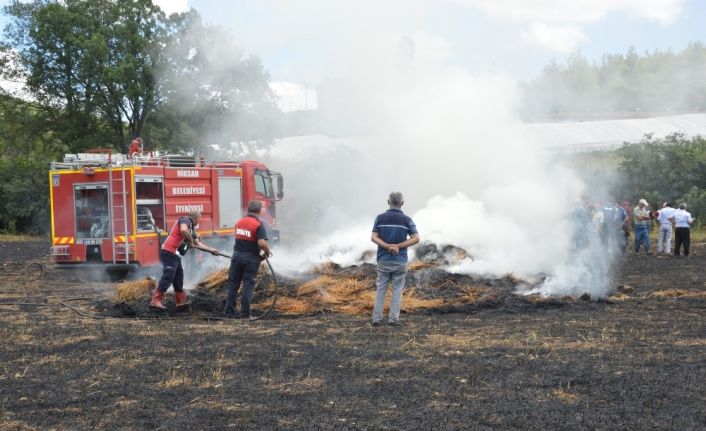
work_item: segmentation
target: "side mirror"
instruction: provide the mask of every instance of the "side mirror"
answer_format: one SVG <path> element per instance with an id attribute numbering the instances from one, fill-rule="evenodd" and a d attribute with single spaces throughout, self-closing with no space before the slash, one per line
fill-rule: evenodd
<path id="1" fill-rule="evenodd" d="M 283 178 L 281 174 L 280 173 L 277 177 L 277 196 L 278 200 L 282 199 L 284 195 L 283 188 Z"/>

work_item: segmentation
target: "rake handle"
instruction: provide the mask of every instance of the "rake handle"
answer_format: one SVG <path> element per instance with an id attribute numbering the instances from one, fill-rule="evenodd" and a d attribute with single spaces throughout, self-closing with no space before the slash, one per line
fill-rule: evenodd
<path id="1" fill-rule="evenodd" d="M 230 255 L 228 255 L 219 251 L 217 251 L 217 255 L 220 256 L 230 259 L 233 257 Z M 206 249 L 200 246 L 196 246 L 195 244 L 194 248 L 198 249 L 205 252 L 212 253 L 211 250 Z"/>

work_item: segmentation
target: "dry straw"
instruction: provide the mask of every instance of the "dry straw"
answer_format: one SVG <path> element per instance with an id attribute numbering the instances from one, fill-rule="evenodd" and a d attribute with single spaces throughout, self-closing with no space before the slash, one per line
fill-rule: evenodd
<path id="1" fill-rule="evenodd" d="M 420 261 L 415 261 L 411 263 L 410 263 L 408 267 L 409 270 L 412 271 L 430 268 L 433 267 L 433 264 L 428 262 Z"/>
<path id="2" fill-rule="evenodd" d="M 630 300 L 631 297 L 625 293 L 619 292 L 609 298 L 610 300 L 617 301 L 625 301 Z"/>
<path id="3" fill-rule="evenodd" d="M 698 291 L 692 291 L 680 289 L 669 289 L 655 292 L 648 295 L 649 298 L 673 298 L 677 297 L 694 298 L 706 298 L 706 292 Z"/>
<path id="4" fill-rule="evenodd" d="M 372 312 L 376 294 L 374 273 L 367 277 L 343 275 L 339 266 L 330 262 L 319 265 L 310 272 L 316 276 L 308 281 L 279 286 L 279 298 L 276 304 L 276 310 L 283 315 L 302 315 L 329 312 L 357 315 L 368 314 Z M 402 312 L 412 312 L 418 310 L 430 310 L 451 307 L 460 307 L 478 302 L 498 300 L 501 293 L 498 289 L 482 286 L 468 285 L 447 280 L 430 289 L 418 288 L 403 291 Z M 222 269 L 211 274 L 199 283 L 199 289 L 214 295 L 223 288 L 228 279 L 228 269 Z M 412 271 L 434 267 L 430 263 L 414 262 L 409 266 Z M 388 289 L 386 303 L 389 304 L 391 293 Z M 259 278 L 265 274 L 265 270 L 261 268 Z"/>
<path id="5" fill-rule="evenodd" d="M 223 268 L 212 273 L 197 284 L 199 288 L 213 293 L 225 287 L 228 280 L 229 268 Z M 259 283 L 261 278 L 268 272 L 264 265 L 261 265 L 259 271 L 256 282 Z"/>
<path id="6" fill-rule="evenodd" d="M 279 312 L 286 315 L 309 314 L 325 311 L 354 315 L 368 314 L 372 311 L 376 294 L 374 279 L 359 280 L 352 277 L 338 277 L 327 271 L 318 271 L 323 274 L 298 286 L 295 297 L 284 297 L 279 300 L 276 307 Z M 421 297 L 416 289 L 407 289 L 403 292 L 402 311 L 409 312 L 423 310 L 437 309 L 448 306 L 459 306 L 477 302 L 479 298 L 488 292 L 488 288 L 475 286 L 454 286 L 457 290 L 457 294 L 449 298 L 427 298 Z M 386 303 L 389 304 L 391 293 L 388 289 Z"/>
<path id="7" fill-rule="evenodd" d="M 208 291 L 216 291 L 220 289 L 227 282 L 229 269 L 227 268 L 223 268 L 211 274 L 199 283 L 199 288 L 202 288 Z"/>
<path id="8" fill-rule="evenodd" d="M 149 298 L 151 292 L 156 286 L 156 281 L 149 277 L 144 277 L 146 278 L 134 281 L 125 281 L 119 284 L 118 283 L 116 295 L 119 301 L 126 302 L 132 302 L 142 300 Z"/>

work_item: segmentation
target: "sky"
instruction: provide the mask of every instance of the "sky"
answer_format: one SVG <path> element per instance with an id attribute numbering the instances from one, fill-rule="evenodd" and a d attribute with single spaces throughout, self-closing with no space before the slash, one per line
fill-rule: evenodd
<path id="1" fill-rule="evenodd" d="M 310 0 L 157 0 L 167 12 L 178 12 L 193 8 L 200 12 L 206 22 L 230 29 L 236 41 L 247 51 L 261 57 L 275 84 L 289 92 L 289 105 L 298 105 L 290 99 L 297 94 L 295 87 L 315 87 L 332 74 L 347 67 L 345 56 L 358 42 L 348 36 L 366 34 L 384 44 L 386 38 L 397 39 L 407 34 L 414 41 L 417 55 L 453 64 L 475 74 L 502 73 L 520 81 L 532 80 L 552 59 L 562 63 L 571 53 L 579 51 L 590 60 L 598 62 L 605 53 L 625 53 L 632 45 L 640 52 L 659 50 L 681 51 L 691 41 L 706 41 L 706 2 L 698 0 L 388 0 L 384 2 L 367 0 L 342 0 L 332 1 Z M 359 45 L 370 46 L 370 40 Z"/>
<path id="2" fill-rule="evenodd" d="M 656 50 L 681 50 L 691 41 L 705 41 L 706 2 L 698 0 L 356 0 L 153 0 L 168 13 L 182 12 L 194 7 L 208 23 L 229 29 L 237 43 L 247 52 L 259 56 L 270 74 L 275 89 L 285 97 L 283 108 L 290 110 L 304 104 L 315 104 L 315 95 L 309 90 L 360 58 L 352 54 L 357 46 L 370 47 L 378 39 L 381 46 L 406 35 L 414 41 L 417 56 L 453 64 L 475 74 L 502 73 L 520 81 L 532 80 L 553 59 L 561 63 L 573 52 L 579 51 L 590 60 L 598 62 L 605 53 L 625 53 L 631 45 L 641 52 Z M 0 0 L 0 5 L 8 4 L 10 0 Z M 0 26 L 7 21 L 0 17 Z"/>

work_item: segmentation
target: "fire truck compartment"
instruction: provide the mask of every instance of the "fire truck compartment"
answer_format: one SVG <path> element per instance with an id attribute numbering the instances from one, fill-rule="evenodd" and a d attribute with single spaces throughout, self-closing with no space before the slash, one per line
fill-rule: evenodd
<path id="1" fill-rule="evenodd" d="M 76 223 L 76 240 L 109 238 L 110 234 L 109 222 L 110 220 L 110 211 L 108 203 L 108 184 L 78 184 L 74 186 L 74 199 Z"/>
<path id="2" fill-rule="evenodd" d="M 234 226 L 235 221 L 242 217 L 242 207 L 241 203 L 242 199 L 241 177 L 218 177 L 219 212 L 220 228 L 230 228 Z"/>

